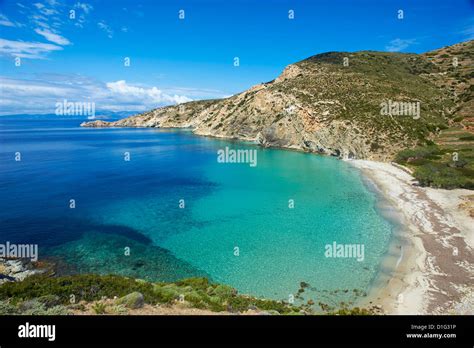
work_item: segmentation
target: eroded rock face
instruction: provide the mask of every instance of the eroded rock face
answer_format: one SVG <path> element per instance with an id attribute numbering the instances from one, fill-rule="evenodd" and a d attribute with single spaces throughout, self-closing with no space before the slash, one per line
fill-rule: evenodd
<path id="1" fill-rule="evenodd" d="M 364 51 L 353 53 L 330 52 L 314 56 L 285 68 L 281 75 L 273 81 L 256 85 L 248 90 L 225 99 L 197 101 L 157 109 L 114 122 L 95 121 L 81 124 L 86 127 L 190 127 L 196 134 L 210 136 L 254 141 L 262 146 L 287 148 L 327 154 L 341 157 L 390 161 L 396 153 L 402 149 L 426 142 L 436 131 L 438 125 L 448 124 L 455 105 L 455 99 L 449 91 L 440 87 L 439 81 L 434 82 L 432 76 L 439 78 L 442 68 L 423 55 Z M 381 114 L 381 103 L 390 101 L 420 102 L 422 115 L 417 119 L 410 116 L 389 116 Z M 470 41 L 466 47 L 471 51 L 474 41 Z"/>

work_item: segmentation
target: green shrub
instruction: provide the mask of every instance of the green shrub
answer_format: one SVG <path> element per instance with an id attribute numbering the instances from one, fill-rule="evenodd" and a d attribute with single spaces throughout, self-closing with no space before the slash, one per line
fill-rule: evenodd
<path id="1" fill-rule="evenodd" d="M 220 298 L 225 299 L 232 297 L 234 295 L 236 295 L 236 290 L 233 288 L 229 286 L 225 285 L 219 285 L 213 289 L 212 292 L 214 295 Z"/>
<path id="2" fill-rule="evenodd" d="M 402 164 L 406 164 L 409 160 L 424 159 L 436 159 L 445 152 L 435 145 L 430 145 L 432 146 L 419 147 L 412 149 L 406 149 L 399 152 L 395 157 L 395 162 Z"/>
<path id="3" fill-rule="evenodd" d="M 448 129 L 448 126 L 445 124 L 438 124 L 437 126 L 439 130 L 444 130 Z"/>
<path id="4" fill-rule="evenodd" d="M 364 308 L 355 307 L 353 308 L 342 308 L 335 312 L 329 313 L 327 314 L 334 315 L 372 315 L 372 313 L 368 310 Z"/>
<path id="5" fill-rule="evenodd" d="M 251 305 L 253 304 L 251 300 L 248 298 L 241 296 L 237 297 L 232 297 L 228 302 L 229 306 L 232 311 L 237 311 L 242 312 L 248 310 Z"/>
<path id="6" fill-rule="evenodd" d="M 66 315 L 70 314 L 68 308 L 64 306 L 60 305 L 46 309 L 45 315 Z"/>
<path id="7" fill-rule="evenodd" d="M 177 286 L 190 286 L 195 289 L 207 290 L 210 284 L 208 278 L 196 277 L 194 278 L 189 278 L 175 282 Z"/>
<path id="8" fill-rule="evenodd" d="M 142 293 L 145 304 L 172 303 L 184 294 L 184 299 L 194 307 L 214 311 L 223 311 L 229 308 L 235 311 L 245 311 L 251 308 L 269 311 L 274 310 L 283 314 L 298 313 L 301 308 L 276 301 L 259 299 L 240 295 L 232 287 L 210 283 L 207 278 L 191 278 L 172 283 L 151 283 L 119 276 L 79 275 L 60 277 L 48 277 L 39 275 L 27 278 L 23 281 L 7 283 L 0 286 L 0 312 L 13 313 L 17 311 L 14 305 L 19 303 L 21 313 L 26 312 L 30 314 L 48 314 L 53 313 L 68 314 L 65 305 L 79 309 L 78 304 L 71 306 L 69 302 L 70 296 L 74 295 L 77 302 L 83 301 L 88 302 L 98 301 L 102 298 L 125 297 L 131 293 Z M 97 314 L 104 314 L 107 306 L 101 302 L 96 302 L 92 308 Z M 118 301 L 115 305 L 124 305 Z"/>
<path id="9" fill-rule="evenodd" d="M 55 295 L 46 295 L 39 297 L 37 300 L 41 303 L 47 308 L 50 308 L 61 304 L 61 300 L 60 300 L 59 296 Z"/>
<path id="10" fill-rule="evenodd" d="M 0 315 L 10 315 L 17 314 L 18 312 L 17 307 L 13 305 L 7 300 L 8 301 L 0 301 Z"/>
<path id="11" fill-rule="evenodd" d="M 137 282 L 133 279 L 112 275 L 105 276 L 95 275 L 77 275 L 61 277 L 48 277 L 41 275 L 34 275 L 20 282 L 10 282 L 0 286 L 0 299 L 12 299 L 13 303 L 25 300 L 54 295 L 58 297 L 58 303 L 65 304 L 69 304 L 69 300 L 71 295 L 75 296 L 78 302 L 82 300 L 89 302 L 99 300 L 103 297 L 112 298 L 115 296 L 122 297 L 134 291 L 138 291 L 145 295 L 145 300 L 154 298 L 152 283 Z"/>
<path id="12" fill-rule="evenodd" d="M 181 294 L 180 290 L 179 289 L 176 285 L 172 284 L 167 285 L 159 284 L 155 284 L 153 288 L 154 294 L 157 300 L 157 302 L 164 303 L 172 303 L 173 301 L 178 299 Z"/>
<path id="13" fill-rule="evenodd" d="M 474 188 L 474 157 L 472 153 L 472 147 L 468 146 L 454 148 L 447 146 L 442 147 L 435 145 L 420 147 L 400 151 L 395 158 L 395 162 L 408 166 L 414 169 L 413 175 L 419 182 L 423 186 L 430 186 L 436 188 L 443 188 L 447 189 L 462 188 L 470 189 Z M 451 154 L 455 152 L 463 155 L 457 161 L 453 162 Z"/>
<path id="14" fill-rule="evenodd" d="M 474 183 L 472 179 L 474 176 L 470 172 L 470 178 L 464 174 L 461 170 L 443 165 L 436 165 L 431 163 L 420 167 L 417 167 L 414 173 L 415 178 L 424 186 L 430 186 L 436 188 L 454 189 L 460 187 L 470 189 L 474 188 Z"/>
<path id="15" fill-rule="evenodd" d="M 206 300 L 206 296 L 204 294 L 200 293 L 197 291 L 192 291 L 194 292 L 187 293 L 185 296 L 185 301 L 186 301 L 190 303 L 196 308 L 203 309 L 207 308 Z"/>
<path id="16" fill-rule="evenodd" d="M 96 303 L 92 305 L 92 307 L 93 311 L 97 314 L 106 314 L 106 304 L 105 304 L 101 302 L 96 302 Z"/>
<path id="17" fill-rule="evenodd" d="M 110 308 L 110 312 L 114 314 L 121 315 L 127 314 L 128 312 L 127 308 L 125 306 L 121 305 L 115 305 L 111 307 Z"/>
<path id="18" fill-rule="evenodd" d="M 23 302 L 18 305 L 19 311 L 21 314 L 28 315 L 44 315 L 47 309 L 46 308 L 44 304 L 40 302 L 36 299 L 30 299 L 32 300 L 27 300 Z"/>

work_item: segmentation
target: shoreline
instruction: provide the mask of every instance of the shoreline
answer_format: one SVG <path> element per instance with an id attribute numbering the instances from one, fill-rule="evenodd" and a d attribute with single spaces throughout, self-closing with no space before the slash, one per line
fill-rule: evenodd
<path id="1" fill-rule="evenodd" d="M 464 202 L 462 197 L 473 195 L 474 191 L 464 189 L 446 190 L 415 186 L 416 180 L 404 170 L 389 163 L 360 160 L 347 160 L 346 162 L 359 169 L 365 178 L 371 182 L 395 210 L 403 228 L 395 232 L 390 243 L 389 249 L 381 268 L 392 268 L 389 276 L 381 271 L 375 286 L 365 301 L 382 306 L 384 311 L 389 314 L 474 314 L 474 257 L 473 252 L 474 220 L 458 206 Z M 400 258 L 393 257 L 398 253 Z"/>
<path id="2" fill-rule="evenodd" d="M 416 181 L 410 174 L 410 170 L 402 166 L 384 162 L 337 157 L 359 170 L 366 182 L 373 186 L 380 198 L 378 209 L 384 211 L 382 215 L 396 225 L 388 250 L 382 259 L 379 271 L 366 298 L 359 301 L 360 305 L 368 308 L 375 305 L 382 308 L 386 314 L 474 314 L 474 272 L 474 219 L 459 208 L 459 204 L 466 202 L 461 197 L 474 196 L 474 190 L 460 189 L 449 190 L 415 186 Z M 328 156 L 327 154 L 309 152 L 302 149 L 259 144 L 255 139 L 233 138 L 193 132 L 192 135 L 222 140 L 242 142 L 259 147 Z M 121 126 L 112 128 L 143 128 L 139 127 Z M 157 127 L 161 129 L 173 129 L 170 127 Z M 453 255 L 456 247 L 457 255 Z"/>
<path id="3" fill-rule="evenodd" d="M 458 206 L 464 202 L 461 197 L 474 195 L 474 190 L 459 189 L 451 190 L 437 189 L 415 186 L 415 179 L 402 167 L 393 165 L 389 163 L 361 160 L 346 159 L 345 162 L 359 170 L 364 178 L 374 186 L 379 194 L 383 196 L 383 205 L 397 212 L 389 218 L 395 220 L 403 227 L 398 231 L 393 231 L 388 250 L 381 262 L 380 269 L 367 298 L 359 301 L 367 306 L 380 305 L 386 314 L 474 314 L 474 227 L 474 220 Z M 280 148 L 271 145 L 269 149 L 307 152 L 300 149 Z M 229 141 L 249 141 L 241 139 L 222 139 Z M 137 127 L 115 127 L 119 128 L 139 128 Z M 210 136 L 193 133 L 196 136 Z M 167 130 L 174 130 L 169 128 L 157 128 Z M 251 145 L 263 147 L 256 143 Z"/>

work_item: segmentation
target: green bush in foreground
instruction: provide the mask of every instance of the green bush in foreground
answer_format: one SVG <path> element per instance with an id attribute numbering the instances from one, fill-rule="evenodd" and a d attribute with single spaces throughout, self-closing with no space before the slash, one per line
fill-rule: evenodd
<path id="1" fill-rule="evenodd" d="M 19 303 L 15 306 L 9 301 L 0 301 L 0 315 L 13 315 L 17 314 L 26 315 L 65 315 L 69 314 L 68 308 L 64 306 L 60 305 L 48 305 L 43 302 L 39 299 L 35 299 L 29 300 Z"/>
<path id="2" fill-rule="evenodd" d="M 93 311 L 97 314 L 106 314 L 106 305 L 104 303 L 98 302 L 92 306 Z"/>
<path id="3" fill-rule="evenodd" d="M 330 314 L 337 315 L 372 315 L 372 314 L 369 310 L 362 308 L 356 307 L 351 309 L 347 308 L 344 308 Z"/>
<path id="4" fill-rule="evenodd" d="M 120 304 L 121 300 L 139 296 L 141 304 L 169 304 L 185 302 L 192 307 L 217 312 L 223 311 L 238 312 L 244 312 L 248 310 L 264 311 L 269 314 L 279 314 L 296 315 L 304 313 L 316 313 L 306 305 L 298 306 L 279 301 L 262 299 L 238 294 L 236 290 L 230 286 L 211 283 L 207 278 L 191 278 L 171 283 L 158 282 L 154 283 L 113 275 L 78 275 L 59 277 L 50 277 L 42 275 L 36 275 L 19 282 L 6 283 L 0 286 L 0 315 L 16 315 L 20 314 L 39 315 L 63 315 L 68 314 L 73 310 L 85 310 L 85 305 L 79 301 L 94 302 L 91 308 L 97 314 L 127 314 L 127 304 Z M 361 315 L 372 314 L 369 310 L 342 306 L 338 309 L 329 309 L 318 314 L 343 315 Z M 113 307 L 108 307 L 101 299 L 119 297 Z M 71 303 L 71 295 L 74 295 L 74 303 Z"/>
<path id="5" fill-rule="evenodd" d="M 217 311 L 244 311 L 251 309 L 270 311 L 275 311 L 281 314 L 299 313 L 302 308 L 273 300 L 264 300 L 237 294 L 236 290 L 228 286 L 210 283 L 206 278 L 192 278 L 172 283 L 152 283 L 114 275 L 103 276 L 99 275 L 77 275 L 61 277 L 49 277 L 36 275 L 19 282 L 6 283 L 0 286 L 0 314 L 15 314 L 27 312 L 31 314 L 51 314 L 48 312 L 67 313 L 66 306 L 71 305 L 71 296 L 74 296 L 75 303 L 82 301 L 91 302 L 107 298 L 122 297 L 137 292 L 143 294 L 144 302 L 150 304 L 171 304 L 178 301 L 185 301 L 195 308 Z M 105 308 L 98 303 L 93 308 L 97 314 L 105 314 Z"/>
<path id="6" fill-rule="evenodd" d="M 8 300 L 6 301 L 0 301 L 0 314 L 3 315 L 11 315 L 18 314 L 18 310 L 16 306 L 12 305 Z"/>
<path id="7" fill-rule="evenodd" d="M 88 302 L 98 300 L 104 297 L 124 296 L 134 291 L 140 291 L 150 302 L 154 297 L 152 283 L 146 283 L 138 282 L 133 279 L 112 275 L 105 276 L 95 275 L 77 275 L 61 277 L 47 277 L 40 275 L 34 275 L 20 282 L 14 282 L 6 283 L 0 287 L 0 299 L 11 299 L 13 304 L 26 300 L 53 295 L 58 297 L 57 301 L 61 304 L 69 304 L 72 294 L 76 302 L 83 300 Z"/>

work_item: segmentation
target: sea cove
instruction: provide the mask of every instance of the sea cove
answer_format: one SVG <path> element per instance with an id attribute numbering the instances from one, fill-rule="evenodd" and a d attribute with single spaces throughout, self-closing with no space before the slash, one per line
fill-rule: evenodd
<path id="1" fill-rule="evenodd" d="M 170 281 L 195 276 L 205 276 L 214 281 L 231 285 L 243 293 L 276 299 L 287 299 L 293 294 L 298 301 L 320 301 L 331 304 L 356 301 L 370 290 L 380 271 L 380 264 L 388 250 L 393 225 L 382 217 L 377 208 L 377 196 L 365 186 L 359 170 L 335 158 L 282 150 L 266 149 L 241 143 L 199 137 L 184 131 L 151 129 L 91 129 L 79 127 L 80 120 L 2 117 L 0 130 L 3 144 L 0 154 L 3 165 L 0 170 L 4 183 L 0 200 L 1 238 L 16 243 L 35 243 L 39 245 L 39 259 L 46 257 L 58 262 L 61 273 L 115 273 L 144 279 Z M 252 167 L 247 163 L 234 163 L 230 165 L 216 161 L 218 149 L 249 150 L 258 153 L 258 166 Z M 326 245 L 335 243 L 345 245 L 359 245 L 364 257 L 326 257 Z M 21 152 L 21 161 L 15 161 L 15 152 Z M 125 152 L 130 152 L 130 161 L 123 160 Z M 75 199 L 75 208 L 70 207 L 70 199 Z"/>

